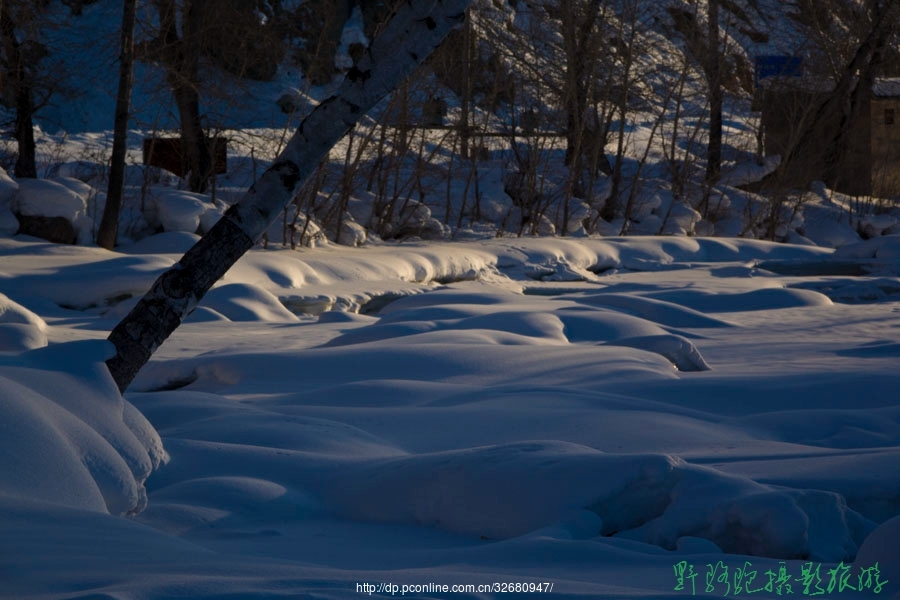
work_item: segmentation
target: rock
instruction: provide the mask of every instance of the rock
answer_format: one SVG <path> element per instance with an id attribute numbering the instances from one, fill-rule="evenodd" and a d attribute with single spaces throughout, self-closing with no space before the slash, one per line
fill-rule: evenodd
<path id="1" fill-rule="evenodd" d="M 63 244 L 75 244 L 78 238 L 77 232 L 73 224 L 64 217 L 52 217 L 15 214 L 19 224 L 18 233 L 40 238 L 51 242 Z"/>
<path id="2" fill-rule="evenodd" d="M 14 235 L 19 229 L 19 223 L 15 215 L 7 207 L 0 204 L 0 235 Z"/>

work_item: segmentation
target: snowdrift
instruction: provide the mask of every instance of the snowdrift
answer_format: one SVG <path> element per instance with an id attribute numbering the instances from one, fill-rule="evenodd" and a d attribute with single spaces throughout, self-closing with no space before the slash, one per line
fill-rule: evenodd
<path id="1" fill-rule="evenodd" d="M 723 564 L 799 574 L 805 564 L 850 565 L 855 575 L 878 564 L 889 598 L 899 558 L 890 543 L 900 505 L 899 410 L 895 401 L 898 314 L 889 298 L 896 280 L 887 237 L 835 255 L 832 250 L 752 241 L 673 238 L 534 239 L 251 252 L 240 261 L 142 371 L 123 400 L 103 366 L 111 349 L 101 338 L 194 235 L 170 232 L 143 240 L 124 254 L 5 238 L 0 304 L 0 450 L 5 458 L 0 479 L 0 563 L 12 566 L 7 589 L 16 597 L 276 598 L 284 595 L 346 598 L 362 580 L 463 583 L 541 578 L 556 581 L 564 598 L 658 598 L 673 595 L 675 564 Z M 885 296 L 847 303 L 837 281 L 883 286 Z"/>
<path id="2" fill-rule="evenodd" d="M 103 362 L 111 356 L 111 346 L 105 342 L 79 342 L 31 351 L 16 355 L 0 354 L 0 422 L 3 428 L 0 449 L 4 457 L 4 467 L 0 474 L 0 495 L 119 515 L 135 514 L 146 508 L 147 498 L 144 483 L 151 472 L 165 462 L 167 457 L 156 431 L 134 406 L 122 399 Z"/>

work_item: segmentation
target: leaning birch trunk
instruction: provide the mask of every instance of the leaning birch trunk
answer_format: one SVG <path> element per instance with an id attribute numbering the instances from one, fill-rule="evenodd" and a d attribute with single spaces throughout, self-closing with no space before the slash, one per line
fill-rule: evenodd
<path id="1" fill-rule="evenodd" d="M 463 23 L 469 0 L 410 0 L 397 9 L 362 59 L 349 72 L 335 94 L 318 105 L 301 123 L 282 153 L 260 179 L 178 263 L 161 275 L 132 311 L 115 327 L 108 338 L 118 353 L 106 363 L 119 389 L 123 392 L 153 353 L 181 323 L 218 279 L 256 242 L 292 199 L 296 189 L 312 175 L 320 162 L 347 131 L 370 109 L 399 85 L 441 43 L 448 33 Z"/>

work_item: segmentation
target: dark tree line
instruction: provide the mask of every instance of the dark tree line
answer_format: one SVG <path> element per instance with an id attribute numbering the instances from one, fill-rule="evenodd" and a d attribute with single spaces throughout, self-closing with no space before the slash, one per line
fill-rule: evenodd
<path id="1" fill-rule="evenodd" d="M 485 112 L 506 120 L 517 179 L 506 186 L 519 214 L 510 217 L 512 231 L 538 233 L 549 218 L 562 236 L 582 227 L 590 234 L 624 218 L 623 234 L 632 218 L 646 156 L 637 156 L 626 123 L 650 119 L 651 141 L 666 149 L 673 198 L 689 199 L 696 189 L 704 190 L 702 202 L 690 202 L 705 217 L 710 214 L 709 198 L 732 149 L 722 143 L 723 103 L 726 93 L 748 94 L 746 67 L 735 56 L 733 35 L 747 26 L 734 23 L 742 3 L 702 0 L 674 3 L 646 18 L 655 3 L 648 0 L 562 0 L 529 3 L 506 0 L 474 0 L 470 25 L 455 35 L 430 63 L 441 85 L 455 93 L 460 109 L 455 121 L 456 133 L 446 137 L 455 154 L 451 167 L 468 171 L 464 206 L 451 216 L 449 201 L 443 223 L 457 227 L 482 215 L 477 176 L 485 149 Z M 336 74 L 335 57 L 343 26 L 354 10 L 360 8 L 367 37 L 377 36 L 398 0 L 309 0 L 289 9 L 279 0 L 122 0 L 121 67 L 107 205 L 97 238 L 102 246 L 113 247 L 121 199 L 132 60 L 156 64 L 164 75 L 179 125 L 190 190 L 203 192 L 214 169 L 210 133 L 227 125 L 202 111 L 211 91 L 206 76 L 212 66 L 244 78 L 267 79 L 285 59 L 300 65 L 312 83 L 331 81 Z M 898 59 L 893 3 L 889 0 L 798 0 L 796 19 L 808 37 L 804 50 L 810 70 L 839 82 L 834 94 L 803 127 L 814 129 L 823 121 L 854 122 L 872 78 Z M 33 118 L 47 98 L 46 53 L 37 33 L 42 12 L 57 0 L 5 0 L 0 11 L 0 43 L 5 105 L 15 110 L 11 132 L 19 147 L 14 173 L 19 177 L 36 176 Z M 379 140 L 364 132 L 345 164 L 368 169 L 366 191 L 376 189 L 383 212 L 364 225 L 379 235 L 392 236 L 408 229 L 396 223 L 397 215 L 410 213 L 411 186 L 422 195 L 422 181 L 396 183 L 402 161 L 426 165 L 431 156 L 413 148 L 412 88 L 405 86 L 392 105 L 402 125 L 393 141 L 382 126 Z M 312 217 L 340 239 L 354 177 L 342 176 L 336 207 L 307 207 L 305 223 Z M 659 31 L 684 52 L 684 60 L 668 62 L 669 73 L 647 60 Z M 684 123 L 699 80 L 706 105 L 702 130 Z M 565 140 L 565 158 L 549 158 L 554 152 L 539 134 L 554 133 Z M 828 161 L 839 162 L 848 127 L 837 130 Z M 75 17 L 99 0 L 63 0 Z M 511 11 L 528 15 L 529 26 L 511 25 L 504 16 Z M 783 161 L 782 172 L 808 150 L 800 143 Z M 136 7 L 145 14 L 135 33 L 132 15 Z M 571 211 L 580 204 L 593 210 L 586 219 Z M 361 158 L 375 145 L 378 157 L 369 165 Z M 599 181 L 610 191 L 605 201 L 597 196 Z M 349 51 L 356 60 L 366 51 L 360 46 Z M 553 181 L 552 172 L 562 170 L 564 182 Z M 658 22 L 666 12 L 673 25 Z M 624 166 L 637 159 L 637 172 Z M 815 137 L 798 135 L 808 145 Z M 766 32 L 751 33 L 762 41 Z"/>

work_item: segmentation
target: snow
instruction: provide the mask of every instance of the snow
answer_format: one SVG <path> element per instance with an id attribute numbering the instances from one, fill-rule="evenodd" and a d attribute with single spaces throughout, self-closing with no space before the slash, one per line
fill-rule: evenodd
<path id="1" fill-rule="evenodd" d="M 11 234 L 15 234 L 19 228 L 19 224 L 15 216 L 12 212 L 12 203 L 18 190 L 19 186 L 6 172 L 1 166 L 0 169 L 0 235 Z"/>
<path id="2" fill-rule="evenodd" d="M 707 563 L 777 572 L 780 565 L 797 578 L 810 560 L 825 572 L 843 562 L 855 577 L 878 562 L 885 597 L 897 596 L 896 526 L 900 493 L 900 416 L 895 399 L 898 315 L 895 295 L 846 303 L 838 284 L 900 289 L 893 237 L 880 237 L 840 251 L 735 238 L 526 238 L 250 251 L 155 355 L 122 399 L 102 364 L 112 350 L 102 339 L 156 277 L 197 237 L 169 231 L 124 247 L 120 253 L 1 237 L 0 327 L 22 327 L 48 344 L 4 346 L 0 356 L 0 438 L 4 458 L 0 486 L 0 563 L 7 565 L 4 592 L 19 598 L 87 596 L 175 598 L 350 597 L 363 582 L 475 584 L 497 581 L 551 581 L 562 598 L 654 598 L 678 596 L 674 566 L 685 560 L 704 580 Z M 852 264 L 878 266 L 874 273 L 834 274 Z M 870 597 L 871 589 L 841 597 Z"/>
<path id="3" fill-rule="evenodd" d="M 205 195 L 188 193 L 179 177 L 140 164 L 139 140 L 149 131 L 178 126 L 164 79 L 153 65 L 138 64 L 119 245 L 113 253 L 93 247 L 105 191 L 115 71 L 85 66 L 115 63 L 119 19 L 113 2 L 87 4 L 77 20 L 62 6 L 49 5 L 62 26 L 41 31 L 67 87 L 88 71 L 90 88 L 73 97 L 55 95 L 39 114 L 45 129 L 65 125 L 70 131 L 51 134 L 36 127 L 40 180 L 15 180 L 0 171 L 0 598 L 347 598 L 362 584 L 552 582 L 562 598 L 671 598 L 692 593 L 676 589 L 678 564 L 693 565 L 704 596 L 728 595 L 721 579 L 712 595 L 701 586 L 713 564 L 750 569 L 800 575 L 808 564 L 851 569 L 851 580 L 878 567 L 885 597 L 900 598 L 900 455 L 897 358 L 900 354 L 900 214 L 878 198 L 879 214 L 819 183 L 785 196 L 783 206 L 736 186 L 758 181 L 777 166 L 777 156 L 755 161 L 754 116 L 739 101 L 728 109 L 722 179 L 709 191 L 690 181 L 676 193 L 670 167 L 699 165 L 702 140 L 666 140 L 668 121 L 655 131 L 657 105 L 629 112 L 622 199 L 633 192 L 632 219 L 596 223 L 604 237 L 588 236 L 583 229 L 612 191 L 610 178 L 595 181 L 591 203 L 571 197 L 567 238 L 517 236 L 521 227 L 550 236 L 562 225 L 562 152 L 549 147 L 537 170 L 552 207 L 531 223 L 504 190 L 515 165 L 499 146 L 475 168 L 447 161 L 439 136 L 423 131 L 426 166 L 401 161 L 386 187 L 414 185 L 381 233 L 406 235 L 405 243 L 386 243 L 370 230 L 374 192 L 352 189 L 340 231 L 329 220 L 328 189 L 302 208 L 292 232 L 279 222 L 269 229 L 268 248 L 250 251 L 215 286 L 121 397 L 103 366 L 112 349 L 103 339 L 163 271 L 175 263 L 266 168 L 290 127 L 274 100 L 287 92 L 304 114 L 328 90 L 308 88 L 284 65 L 273 82 L 242 84 L 205 70 L 227 94 L 203 100 L 210 126 L 229 137 L 228 170 Z M 763 0 L 725 7 L 733 63 L 757 53 L 794 54 L 803 37 L 781 3 Z M 678 38 L 641 25 L 638 91 L 648 97 L 682 66 Z M 14 213 L 67 217 L 78 230 L 78 246 L 65 247 L 18 236 Z M 540 24 L 525 8 L 484 2 L 475 27 L 496 15 L 512 37 Z M 690 73 L 682 129 L 703 137 L 703 89 Z M 348 69 L 352 44 L 368 45 L 358 7 L 343 32 L 335 66 Z M 527 59 L 553 79 L 559 67 L 539 39 L 526 48 Z M 641 15 L 646 24 L 672 20 L 663 3 Z M 432 79 L 449 103 L 451 121 L 459 112 L 456 98 Z M 358 127 L 357 141 L 378 132 L 368 118 Z M 341 141 L 330 162 L 343 165 L 348 146 Z M 503 597 L 507 594 L 468 591 L 461 598 Z M 417 591 L 404 596 L 433 599 L 447 594 Z M 839 597 L 872 598 L 873 587 Z M 409 241 L 412 235 L 458 242 Z M 670 161 L 661 147 L 675 141 Z"/>
<path id="4" fill-rule="evenodd" d="M 200 227 L 201 219 L 207 211 L 211 208 L 203 195 L 180 190 L 161 189 L 152 191 L 156 192 L 151 197 L 151 210 L 155 212 L 155 218 L 151 218 L 150 222 L 151 226 L 157 223 L 167 232 L 181 232 L 196 233 Z"/>
<path id="5" fill-rule="evenodd" d="M 362 12 L 359 6 L 355 6 L 348 21 L 344 26 L 341 37 L 339 46 L 335 56 L 335 67 L 340 70 L 347 70 L 351 68 L 354 63 L 353 59 L 350 55 L 350 49 L 352 45 L 357 44 L 365 48 L 369 47 L 370 43 L 364 32 L 364 22 Z"/>
<path id="6" fill-rule="evenodd" d="M 0 497 L 58 504 L 83 510 L 109 512 L 114 515 L 137 513 L 145 507 L 147 500 L 144 483 L 151 471 L 168 459 L 160 439 L 142 415 L 121 398 L 102 362 L 112 349 L 108 343 L 90 340 L 26 352 L 17 356 L 0 358 L 0 408 L 2 412 L 4 469 L 0 475 Z"/>
<path id="7" fill-rule="evenodd" d="M 13 210 L 23 215 L 32 216 L 62 217 L 72 222 L 84 214 L 87 206 L 85 197 L 79 193 L 72 190 L 70 186 L 58 181 L 37 179 L 20 179 L 18 183 L 18 191 L 12 202 Z"/>
<path id="8" fill-rule="evenodd" d="M 835 252 L 835 257 L 854 259 L 882 259 L 893 262 L 900 258 L 900 234 L 894 234 L 843 246 Z"/>
<path id="9" fill-rule="evenodd" d="M 47 346 L 46 329 L 46 323 L 36 314 L 0 293 L 0 352 L 11 352 L 27 350 Z"/>
<path id="10" fill-rule="evenodd" d="M 896 542 L 897 536 L 900 532 L 900 516 L 889 519 L 880 525 L 876 530 L 872 532 L 863 544 L 859 551 L 858 562 L 869 565 L 878 565 L 881 580 L 888 582 L 900 580 L 900 565 L 897 560 Z"/>

